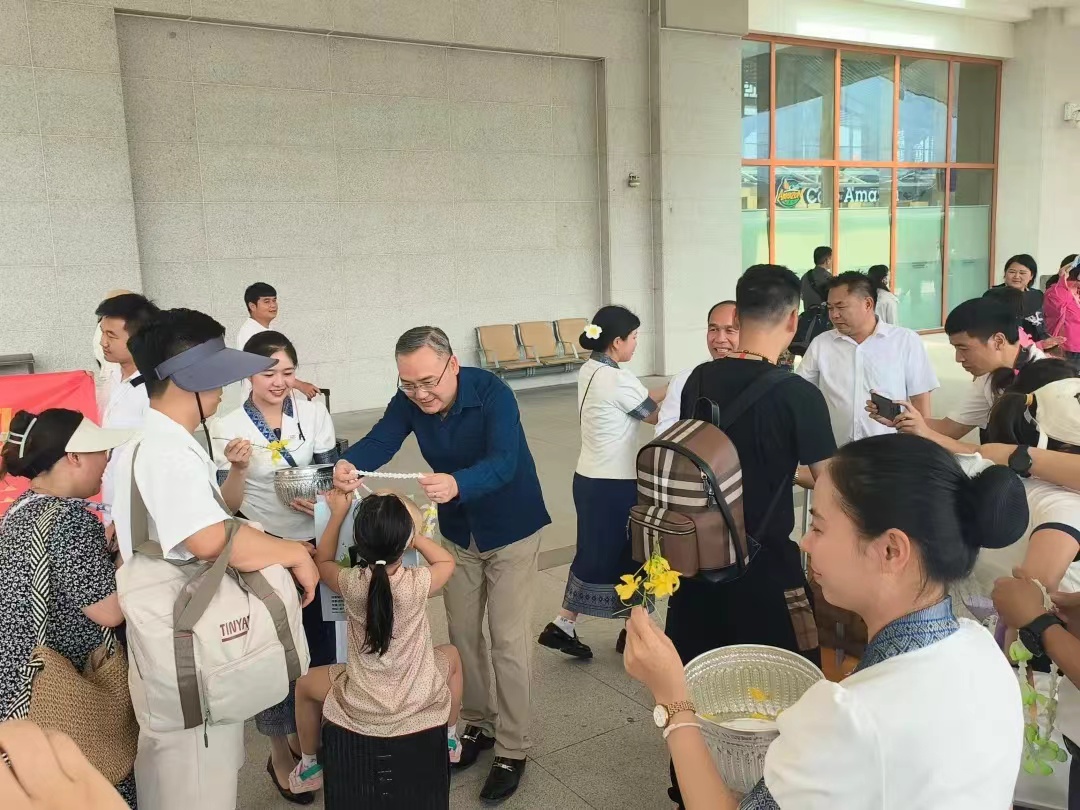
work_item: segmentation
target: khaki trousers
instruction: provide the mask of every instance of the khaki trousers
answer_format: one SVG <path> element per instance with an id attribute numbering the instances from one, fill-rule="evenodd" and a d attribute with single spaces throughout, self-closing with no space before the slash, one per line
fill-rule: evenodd
<path id="1" fill-rule="evenodd" d="M 244 723 L 206 726 L 170 732 L 155 732 L 141 725 L 135 767 L 138 804 L 144 810 L 235 810 L 237 802 L 238 773 L 245 761 Z M 135 676 L 135 663 L 128 653 L 131 669 L 129 684 L 135 706 L 145 705 L 142 679 Z"/>
<path id="2" fill-rule="evenodd" d="M 135 765 L 135 772 L 139 807 L 149 810 L 235 810 L 237 804 L 238 772 L 245 760 L 243 723 L 206 727 L 207 736 L 204 740 L 204 727 L 158 734 L 141 728 Z"/>
<path id="3" fill-rule="evenodd" d="M 465 723 L 477 726 L 496 739 L 495 756 L 522 760 L 531 744 L 529 737 L 531 702 L 531 659 L 534 641 L 530 628 L 531 605 L 541 537 L 538 533 L 498 549 L 481 553 L 473 542 L 467 550 L 445 539 L 443 543 L 456 560 L 456 569 L 444 591 L 450 640 L 457 648 L 462 659 L 464 683 L 461 717 Z M 485 608 L 491 642 L 490 656 L 483 632 Z M 496 700 L 492 701 L 489 662 L 495 674 Z"/>

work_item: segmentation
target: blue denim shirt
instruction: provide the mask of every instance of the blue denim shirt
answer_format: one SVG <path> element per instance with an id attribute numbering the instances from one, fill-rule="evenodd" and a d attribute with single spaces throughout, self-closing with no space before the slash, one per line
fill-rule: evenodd
<path id="1" fill-rule="evenodd" d="M 461 367 L 458 380 L 459 390 L 454 403 L 446 415 L 426 414 L 400 391 L 389 402 L 383 417 L 362 440 L 350 447 L 343 457 L 361 470 L 376 471 L 396 454 L 408 434 L 415 433 L 422 456 L 434 472 L 453 474 L 460 494 L 452 502 L 439 505 L 440 530 L 444 536 L 465 549 L 473 538 L 479 551 L 489 551 L 530 536 L 551 522 L 544 501 L 535 467 L 520 420 L 520 413 L 513 391 L 494 374 L 479 368 Z"/>

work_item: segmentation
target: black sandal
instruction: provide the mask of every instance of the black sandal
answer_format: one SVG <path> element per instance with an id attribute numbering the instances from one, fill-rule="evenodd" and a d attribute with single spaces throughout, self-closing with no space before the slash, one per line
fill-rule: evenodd
<path id="1" fill-rule="evenodd" d="M 273 766 L 272 757 L 268 757 L 267 766 L 267 771 L 271 778 L 273 784 L 281 796 L 288 802 L 299 805 L 310 805 L 315 801 L 315 796 L 314 792 L 299 793 L 293 793 L 290 789 L 282 787 L 277 780 L 276 773 Z"/>

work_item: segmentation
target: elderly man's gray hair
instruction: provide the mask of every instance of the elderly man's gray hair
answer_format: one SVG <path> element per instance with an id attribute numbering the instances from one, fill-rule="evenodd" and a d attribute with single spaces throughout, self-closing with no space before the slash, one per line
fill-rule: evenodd
<path id="1" fill-rule="evenodd" d="M 450 342 L 445 332 L 441 328 L 430 326 L 421 326 L 410 329 L 400 336 L 395 347 L 395 356 L 402 356 L 411 354 L 425 347 L 431 348 L 439 357 L 449 357 L 453 353 Z"/>

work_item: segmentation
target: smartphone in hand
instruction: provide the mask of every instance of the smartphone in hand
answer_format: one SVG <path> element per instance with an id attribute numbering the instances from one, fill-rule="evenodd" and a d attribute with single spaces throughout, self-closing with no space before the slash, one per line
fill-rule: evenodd
<path id="1" fill-rule="evenodd" d="M 902 412 L 902 407 L 895 402 L 885 397 L 874 392 L 871 392 L 870 397 L 872 403 L 877 407 L 879 415 L 883 418 L 892 421 L 896 419 Z"/>

